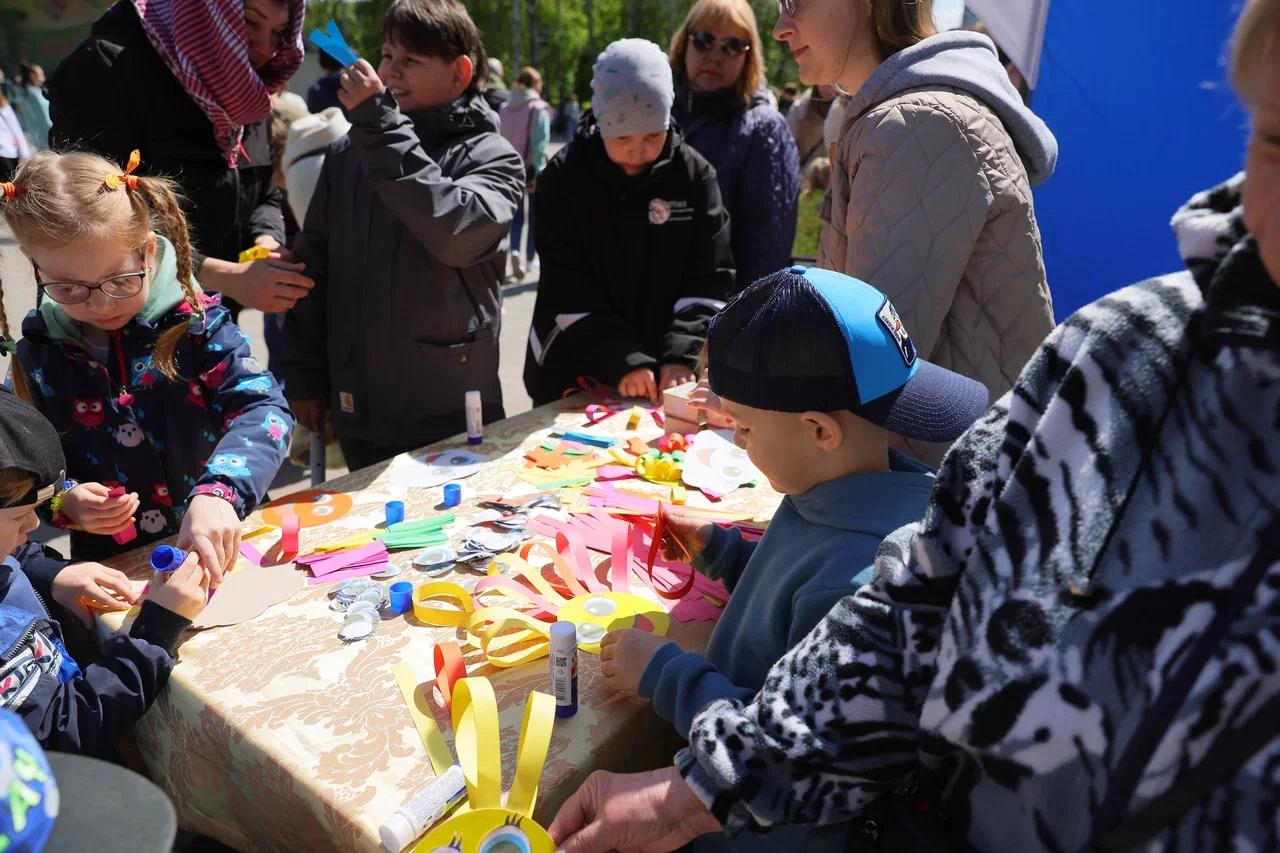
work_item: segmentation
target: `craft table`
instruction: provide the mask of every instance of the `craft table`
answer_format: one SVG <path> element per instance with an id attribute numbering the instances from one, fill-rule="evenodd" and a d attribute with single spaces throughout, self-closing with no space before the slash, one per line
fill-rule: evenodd
<path id="1" fill-rule="evenodd" d="M 422 681 L 430 680 L 433 644 L 464 636 L 456 629 L 423 627 L 408 617 L 385 617 L 372 638 L 345 646 L 336 636 L 342 617 L 328 608 L 331 585 L 309 586 L 247 623 L 187 634 L 166 690 L 136 728 L 137 744 L 155 782 L 173 798 L 182 828 L 208 835 L 238 850 L 379 850 L 378 826 L 434 774 L 391 673 L 397 661 L 408 661 Z M 647 701 L 615 693 L 604 684 L 597 656 L 580 652 L 580 710 L 574 718 L 556 721 L 535 816 L 544 825 L 591 771 L 654 768 L 670 760 L 675 746 L 670 728 L 656 719 Z M 462 481 L 464 500 L 459 513 L 474 509 L 476 500 L 510 492 L 520 482 L 510 468 L 523 465 L 523 449 L 542 441 L 552 430 L 586 425 L 580 406 L 561 401 L 485 427 L 485 441 L 478 449 L 490 456 L 482 471 Z M 367 531 L 383 519 L 384 503 L 392 497 L 386 463 L 330 481 L 324 488 L 351 496 L 354 508 L 338 521 L 302 530 L 302 552 Z M 523 704 L 530 690 L 550 691 L 547 659 L 504 670 L 483 663 L 475 649 L 463 645 L 470 674 L 488 675 L 497 695 L 502 719 L 505 786 L 509 785 Z M 764 483 L 728 495 L 714 507 L 766 521 L 780 497 Z M 408 520 L 433 515 L 441 498 L 438 489 L 410 489 L 402 495 Z M 133 578 L 147 578 L 150 546 L 110 561 Z M 398 579 L 418 580 L 408 552 L 394 552 L 392 562 L 406 570 Z M 591 428 L 596 431 L 625 434 L 625 413 Z M 120 629 L 122 614 L 107 614 L 100 619 L 99 632 Z M 432 696 L 438 724 L 452 742 L 451 721 Z M 662 430 L 647 416 L 638 433 L 645 439 L 657 438 Z M 666 489 L 630 480 L 627 487 L 660 496 Z M 279 537 L 270 532 L 253 541 L 265 550 Z M 711 506 L 701 494 L 689 489 L 689 505 Z M 433 446 L 442 449 L 465 446 L 464 436 Z M 466 529 L 457 524 L 447 529 L 456 545 Z M 261 527 L 259 512 L 245 522 L 246 532 Z"/>

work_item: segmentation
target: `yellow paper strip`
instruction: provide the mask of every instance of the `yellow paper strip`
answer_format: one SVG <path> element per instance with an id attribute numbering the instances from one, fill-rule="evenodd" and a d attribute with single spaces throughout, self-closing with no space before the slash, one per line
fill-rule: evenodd
<path id="1" fill-rule="evenodd" d="M 339 541 L 316 546 L 312 549 L 312 553 L 324 554 L 356 549 L 372 543 L 374 539 L 374 533 L 361 534 Z"/>
<path id="2" fill-rule="evenodd" d="M 408 663 L 401 660 L 393 669 L 393 673 L 416 729 L 428 755 L 437 776 L 442 775 L 455 763 L 450 749 L 427 704 L 425 695 L 416 676 Z"/>
<path id="3" fill-rule="evenodd" d="M 475 810 L 501 807 L 502 764 L 499 719 L 496 697 L 488 678 L 470 677 L 458 681 L 454 689 L 452 710 L 455 744 L 467 784 L 469 805 Z"/>
<path id="4" fill-rule="evenodd" d="M 536 691 L 531 692 L 526 702 L 519 740 L 516 771 L 507 801 L 507 809 L 532 817 L 536 800 L 540 778 L 551 739 L 555 713 L 555 701 L 550 695 Z"/>

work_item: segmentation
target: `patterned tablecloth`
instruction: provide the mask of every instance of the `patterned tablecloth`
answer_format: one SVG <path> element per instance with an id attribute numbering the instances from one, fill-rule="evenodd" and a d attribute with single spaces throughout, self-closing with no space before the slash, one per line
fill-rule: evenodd
<path id="1" fill-rule="evenodd" d="M 394 663 L 406 659 L 424 682 L 431 676 L 431 650 L 437 641 L 457 638 L 456 629 L 428 628 L 401 617 L 385 619 L 371 639 L 346 645 L 336 637 L 342 617 L 328 608 L 330 585 L 309 586 L 293 598 L 240 625 L 189 634 L 180 648 L 180 659 L 167 688 L 136 729 L 137 743 L 154 779 L 174 800 L 182 826 L 242 850 L 378 850 L 378 826 L 434 774 L 391 674 Z M 675 744 L 673 732 L 654 717 L 646 701 L 615 693 L 604 685 L 596 655 L 580 654 L 580 711 L 574 718 L 556 722 L 535 817 L 545 824 L 592 769 L 650 769 L 670 760 Z M 521 464 L 522 450 L 545 439 L 551 429 L 584 426 L 582 413 L 561 402 L 488 426 L 481 450 L 491 459 L 479 473 L 463 481 L 463 513 L 485 496 L 532 492 L 510 469 Z M 384 503 L 393 497 L 385 463 L 330 482 L 324 488 L 352 495 L 354 507 L 343 519 L 302 531 L 302 552 L 367 531 L 383 519 Z M 505 783 L 509 785 L 524 699 L 532 689 L 550 690 L 546 659 L 506 670 L 485 664 L 464 644 L 469 674 L 489 675 L 501 706 Z M 716 508 L 765 520 L 773 513 L 780 497 L 764 484 L 728 495 Z M 441 497 L 439 489 L 412 489 L 394 496 L 405 501 L 407 520 L 433 515 Z M 148 547 L 111 562 L 135 578 L 145 578 Z M 615 416 L 592 429 L 624 434 L 626 416 Z M 415 579 L 410 552 L 395 552 L 392 560 Z M 650 440 L 662 432 L 647 416 L 637 434 Z M 99 631 L 119 630 L 122 617 L 110 614 L 101 620 Z M 448 715 L 433 702 L 441 728 L 452 740 Z M 279 537 L 269 532 L 254 541 L 265 552 Z M 689 489 L 689 505 L 710 506 L 700 494 Z M 628 488 L 648 488 L 657 496 L 662 488 L 628 480 Z M 458 524 L 448 529 L 456 546 L 465 530 Z M 461 437 L 436 445 L 440 449 L 464 446 Z M 246 521 L 246 532 L 261 526 L 257 513 Z"/>

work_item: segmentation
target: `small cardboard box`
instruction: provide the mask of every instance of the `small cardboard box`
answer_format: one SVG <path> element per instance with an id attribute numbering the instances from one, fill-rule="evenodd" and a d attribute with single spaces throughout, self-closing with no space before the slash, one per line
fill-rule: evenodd
<path id="1" fill-rule="evenodd" d="M 694 408 L 690 402 L 691 395 L 697 386 L 697 382 L 690 382 L 663 391 L 663 409 L 668 421 L 675 419 L 694 424 L 695 428 L 689 431 L 697 431 L 697 425 L 703 421 L 703 410 Z"/>
<path id="2" fill-rule="evenodd" d="M 682 435 L 694 434 L 701 430 L 702 426 L 697 423 L 679 418 L 674 418 L 668 415 L 665 420 L 664 433 L 669 434 L 678 433 Z"/>

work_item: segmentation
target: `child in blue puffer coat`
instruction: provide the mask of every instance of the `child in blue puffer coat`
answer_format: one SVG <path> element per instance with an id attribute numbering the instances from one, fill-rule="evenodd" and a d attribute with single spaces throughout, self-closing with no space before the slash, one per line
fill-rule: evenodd
<path id="1" fill-rule="evenodd" d="M 53 523 L 71 528 L 74 559 L 101 559 L 177 533 L 179 547 L 195 550 L 216 582 L 237 558 L 241 519 L 258 504 L 285 457 L 294 420 L 274 378 L 252 357 L 248 341 L 216 298 L 201 293 L 194 281 L 187 225 L 168 181 L 131 174 L 140 159 L 136 151 L 125 170 L 98 155 L 43 153 L 26 162 L 0 195 L 6 219 L 35 270 L 44 303 L 25 318 L 13 376 L 15 391 L 32 401 L 59 431 L 70 475 L 54 503 Z"/>

